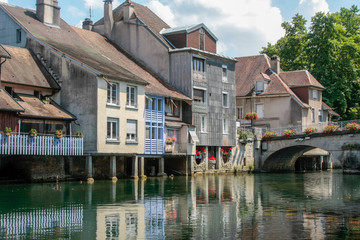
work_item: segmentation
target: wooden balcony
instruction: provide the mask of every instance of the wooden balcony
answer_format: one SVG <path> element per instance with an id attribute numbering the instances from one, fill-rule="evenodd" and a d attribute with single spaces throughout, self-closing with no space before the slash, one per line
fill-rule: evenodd
<path id="1" fill-rule="evenodd" d="M 67 137 L 63 137 L 59 139 L 53 136 L 41 136 L 31 137 L 27 135 L 13 135 L 7 136 L 3 134 L 0 134 L 0 155 L 23 155 L 46 156 L 78 156 L 83 155 L 83 138 Z"/>

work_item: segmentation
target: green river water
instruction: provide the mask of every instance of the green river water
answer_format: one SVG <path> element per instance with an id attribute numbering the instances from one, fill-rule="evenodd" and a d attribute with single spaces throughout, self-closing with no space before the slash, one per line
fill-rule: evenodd
<path id="1" fill-rule="evenodd" d="M 325 171 L 302 174 L 276 174 L 203 176 L 147 179 L 146 181 L 120 180 L 115 183 L 108 181 L 97 181 L 93 184 L 76 182 L 55 184 L 0 185 L 0 239 L 107 239 L 111 240 L 122 239 L 270 239 L 360 239 L 360 175 L 343 175 L 341 171 Z"/>

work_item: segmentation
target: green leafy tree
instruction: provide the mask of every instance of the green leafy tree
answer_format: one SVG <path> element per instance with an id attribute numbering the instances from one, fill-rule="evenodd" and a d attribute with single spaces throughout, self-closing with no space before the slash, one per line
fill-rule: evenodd
<path id="1" fill-rule="evenodd" d="M 323 84 L 326 89 L 323 96 L 324 101 L 332 107 L 346 119 L 351 119 L 360 118 L 360 22 L 359 9 L 353 5 L 350 9 L 342 8 L 338 13 L 317 13 L 312 19 L 309 31 L 306 30 L 306 20 L 298 14 L 293 17 L 292 22 L 286 22 L 281 25 L 285 30 L 285 36 L 274 45 L 268 44 L 268 46 L 263 48 L 262 53 L 268 54 L 269 56 L 276 55 L 280 56 L 283 70 L 292 70 L 307 69 Z"/>

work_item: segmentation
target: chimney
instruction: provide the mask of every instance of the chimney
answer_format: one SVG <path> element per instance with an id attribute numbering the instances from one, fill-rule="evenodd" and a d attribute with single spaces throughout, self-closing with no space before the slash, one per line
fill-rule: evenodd
<path id="1" fill-rule="evenodd" d="M 130 1 L 132 0 L 127 0 L 125 4 L 124 3 L 123 14 L 124 20 L 129 20 L 132 16 L 134 12 L 134 7 L 132 2 Z"/>
<path id="2" fill-rule="evenodd" d="M 56 26 L 60 26 L 60 8 L 57 0 L 37 0 L 36 5 L 36 14 L 39 20 L 45 24 L 55 25 Z"/>
<path id="3" fill-rule="evenodd" d="M 271 67 L 274 72 L 278 74 L 280 73 L 280 57 L 276 55 L 275 55 L 271 57 Z"/>
<path id="4" fill-rule="evenodd" d="M 88 30 L 90 30 L 91 31 L 93 26 L 93 22 L 90 18 L 86 18 L 83 22 L 82 24 L 82 28 Z"/>
<path id="5" fill-rule="evenodd" d="M 104 0 L 104 33 L 109 39 L 111 36 L 111 34 L 114 22 L 113 15 L 112 4 L 113 0 Z"/>

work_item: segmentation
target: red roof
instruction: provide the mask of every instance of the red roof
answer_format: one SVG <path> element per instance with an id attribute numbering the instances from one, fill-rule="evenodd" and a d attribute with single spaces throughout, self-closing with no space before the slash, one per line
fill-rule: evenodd
<path id="1" fill-rule="evenodd" d="M 305 70 L 300 70 L 296 71 L 290 71 L 282 72 L 279 74 L 281 78 L 285 81 L 288 86 L 292 88 L 294 87 L 298 87 L 311 86 L 323 89 L 325 89 L 315 78 L 309 71 Z"/>

